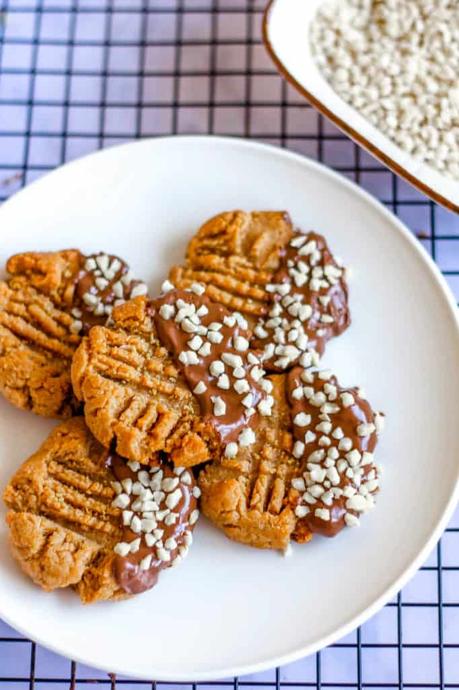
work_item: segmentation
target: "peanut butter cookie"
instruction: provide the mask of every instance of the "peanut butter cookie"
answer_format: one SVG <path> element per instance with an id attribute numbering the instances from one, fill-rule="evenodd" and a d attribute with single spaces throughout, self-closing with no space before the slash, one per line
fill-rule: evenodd
<path id="1" fill-rule="evenodd" d="M 37 584 L 47 591 L 72 586 L 85 604 L 100 600 L 116 600 L 145 591 L 154 585 L 161 570 L 177 563 L 185 556 L 192 541 L 191 531 L 198 518 L 197 501 L 199 491 L 190 472 L 181 468 L 174 470 L 166 464 L 159 468 L 150 468 L 135 463 L 127 464 L 117 456 L 111 455 L 92 437 L 82 418 L 75 418 L 59 425 L 35 454 L 21 466 L 6 488 L 3 498 L 9 509 L 7 516 L 12 551 L 25 573 Z"/>
<path id="2" fill-rule="evenodd" d="M 94 326 L 76 351 L 72 365 L 72 380 L 76 397 L 84 403 L 84 412 L 87 424 L 96 438 L 107 448 L 112 447 L 126 459 L 142 462 L 159 463 L 159 451 L 169 452 L 175 465 L 187 467 L 208 460 L 211 455 L 210 447 L 213 435 L 209 425 L 201 420 L 199 404 L 173 360 L 158 338 L 150 301 L 143 297 L 139 297 L 113 310 L 111 327 Z"/>
<path id="3" fill-rule="evenodd" d="M 170 280 L 178 288 L 189 288 L 193 282 L 203 283 L 206 287 L 206 292 L 210 299 L 229 308 L 240 312 L 252 319 L 264 315 L 267 311 L 270 297 L 265 288 L 272 278 L 274 272 L 278 269 L 282 250 L 293 235 L 293 228 L 288 214 L 284 212 L 255 212 L 233 211 L 219 214 L 206 222 L 198 231 L 188 245 L 185 264 L 173 267 L 170 272 Z"/>
<path id="4" fill-rule="evenodd" d="M 287 501 L 292 478 L 299 472 L 299 462 L 291 453 L 293 442 L 291 431 L 290 414 L 286 396 L 284 375 L 275 375 L 270 378 L 274 402 L 271 417 L 262 417 L 257 429 L 257 441 L 249 448 L 240 448 L 235 458 L 229 458 L 224 456 L 205 467 L 199 475 L 198 483 L 202 493 L 201 508 L 204 514 L 231 539 L 260 548 L 287 549 L 297 521 L 293 508 Z"/>
<path id="5" fill-rule="evenodd" d="M 257 547 L 286 549 L 290 539 L 303 543 L 309 542 L 315 533 L 333 538 L 345 527 L 359 526 L 361 516 L 374 506 L 380 480 L 380 469 L 375 460 L 374 451 L 384 424 L 384 414 L 373 411 L 359 388 L 342 388 L 330 370 L 315 370 L 298 366 L 285 375 L 279 374 L 270 376 L 274 404 L 271 418 L 263 418 L 257 429 L 257 441 L 249 448 L 240 448 L 234 460 L 223 456 L 204 468 L 198 479 L 202 494 L 202 512 L 232 539 Z"/>
<path id="6" fill-rule="evenodd" d="M 349 325 L 348 292 L 345 269 L 334 257 L 324 237 L 314 232 L 302 233 L 294 227 L 286 212 L 251 212 L 235 211 L 220 214 L 204 224 L 189 243 L 184 266 L 176 266 L 171 269 L 169 279 L 177 288 L 189 288 L 195 280 L 205 285 L 207 295 L 214 301 L 241 312 L 247 319 L 254 333 L 251 348 L 263 350 L 263 364 L 268 371 L 281 372 L 289 369 L 299 362 L 306 366 L 317 365 L 328 340 L 341 334 Z"/>
<path id="7" fill-rule="evenodd" d="M 84 332 L 92 325 L 106 322 L 114 305 L 146 291 L 144 284 L 134 280 L 125 263 L 116 257 L 101 253 L 87 257 L 77 250 L 64 250 L 59 252 L 41 253 L 31 252 L 12 256 L 7 263 L 8 279 L 0 282 L 0 390 L 7 399 L 19 408 L 30 410 L 42 416 L 64 418 L 71 416 L 79 407 L 73 395 L 70 379 L 70 362 Z"/>

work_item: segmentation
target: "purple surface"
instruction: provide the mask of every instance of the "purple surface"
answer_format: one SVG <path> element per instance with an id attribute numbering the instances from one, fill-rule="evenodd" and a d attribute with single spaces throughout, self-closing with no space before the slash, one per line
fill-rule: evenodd
<path id="1" fill-rule="evenodd" d="M 4 39 L 0 46 L 0 201 L 59 164 L 95 150 L 146 135 L 206 132 L 241 135 L 283 146 L 321 160 L 356 181 L 398 213 L 445 272 L 455 295 L 459 294 L 459 220 L 398 179 L 318 116 L 299 96 L 278 77 L 260 42 L 261 9 L 264 3 L 256 0 L 12 0 L 0 2 L 0 24 Z M 360 629 L 321 653 L 282 668 L 226 682 L 225 686 L 268 687 L 386 688 L 404 685 L 412 688 L 459 687 L 459 513 L 424 566 L 395 600 Z M 71 662 L 31 643 L 0 621 L 0 690 L 64 690 L 93 687 L 152 688 L 152 683 L 110 678 L 107 674 Z"/>

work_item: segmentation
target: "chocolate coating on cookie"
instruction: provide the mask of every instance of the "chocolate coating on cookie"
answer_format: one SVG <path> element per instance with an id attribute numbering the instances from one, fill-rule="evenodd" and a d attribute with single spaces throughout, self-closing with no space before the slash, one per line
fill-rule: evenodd
<path id="1" fill-rule="evenodd" d="M 177 564 L 185 557 L 192 542 L 192 531 L 199 515 L 197 504 L 200 492 L 190 471 L 182 468 L 173 469 L 166 464 L 156 467 L 143 466 L 135 462 L 126 463 L 119 455 L 111 454 L 106 461 L 115 478 L 112 486 L 118 494 L 112 505 L 122 510 L 123 530 L 122 540 L 115 547 L 114 573 L 119 586 L 129 594 L 138 594 L 151 588 L 156 584 L 160 571 Z"/>
<path id="2" fill-rule="evenodd" d="M 86 257 L 75 281 L 74 308 L 72 313 L 76 320 L 76 328 L 81 324 L 80 330 L 88 331 L 93 325 L 105 323 L 111 314 L 113 307 L 123 303 L 130 299 L 147 293 L 146 285 L 142 282 L 134 279 L 128 265 L 119 257 L 101 252 Z"/>
<path id="3" fill-rule="evenodd" d="M 272 295 L 272 302 L 268 317 L 260 320 L 254 330 L 255 337 L 254 346 L 264 350 L 263 364 L 269 371 L 284 371 L 299 361 L 304 366 L 310 366 L 318 363 L 318 356 L 323 353 L 327 341 L 343 332 L 350 325 L 350 317 L 348 307 L 348 294 L 344 270 L 337 262 L 331 253 L 324 237 L 316 233 L 303 234 L 297 231 L 283 252 L 281 264 L 267 289 Z"/>
<path id="4" fill-rule="evenodd" d="M 359 516 L 372 508 L 374 504 L 374 495 L 379 489 L 379 472 L 374 460 L 373 452 L 377 442 L 377 436 L 383 425 L 383 415 L 374 412 L 357 388 L 342 388 L 335 377 L 328 370 L 318 371 L 307 370 L 297 367 L 288 373 L 287 388 L 295 441 L 292 454 L 302 462 L 301 475 L 292 480 L 292 496 L 296 515 L 299 519 L 294 536 L 299 541 L 304 541 L 311 532 L 333 537 L 345 526 L 359 526 Z"/>
<path id="5" fill-rule="evenodd" d="M 190 291 L 171 289 L 152 303 L 154 320 L 160 340 L 177 361 L 190 388 L 199 400 L 203 416 L 216 430 L 221 442 L 225 445 L 227 457 L 235 457 L 239 447 L 251 445 L 255 440 L 255 430 L 260 415 L 270 415 L 273 400 L 270 395 L 271 383 L 265 380 L 259 357 L 256 353 L 249 351 L 249 336 L 246 319 L 237 313 L 232 314 L 223 306 L 210 301 L 203 293 L 205 288 L 196 284 Z"/>

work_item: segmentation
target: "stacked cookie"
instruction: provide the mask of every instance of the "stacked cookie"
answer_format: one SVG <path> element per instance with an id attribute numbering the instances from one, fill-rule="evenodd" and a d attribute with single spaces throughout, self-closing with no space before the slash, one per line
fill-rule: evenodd
<path id="1" fill-rule="evenodd" d="M 253 546 L 286 550 L 291 540 L 307 543 L 315 533 L 333 536 L 346 526 L 357 526 L 361 515 L 372 507 L 379 487 L 379 470 L 372 456 L 384 417 L 374 412 L 358 388 L 342 389 L 333 373 L 319 367 L 327 342 L 350 326 L 345 269 L 336 261 L 322 235 L 297 232 L 286 213 L 237 211 L 219 215 L 206 223 L 190 242 L 184 264 L 172 268 L 159 297 L 151 300 L 120 259 L 103 254 L 86 257 L 73 250 L 50 254 L 21 254 L 8 261 L 9 280 L 0 284 L 0 389 L 13 404 L 46 416 L 73 417 L 56 428 L 39 451 L 18 470 L 5 491 L 12 550 L 27 574 L 45 589 L 73 586 L 84 602 L 125 597 L 154 586 L 160 571 L 180 562 L 188 551 L 200 508 L 207 517 L 231 538 Z"/>

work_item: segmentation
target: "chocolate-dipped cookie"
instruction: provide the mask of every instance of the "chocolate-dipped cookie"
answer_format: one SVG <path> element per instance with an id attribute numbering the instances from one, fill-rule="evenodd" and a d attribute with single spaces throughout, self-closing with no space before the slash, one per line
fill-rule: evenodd
<path id="1" fill-rule="evenodd" d="M 47 591 L 72 586 L 85 604 L 101 600 L 118 600 L 147 590 L 156 584 L 160 571 L 177 563 L 185 557 L 192 540 L 191 533 L 198 517 L 197 499 L 200 493 L 190 472 L 181 468 L 172 469 L 166 461 L 160 469 L 132 463 L 128 465 L 118 456 L 111 455 L 96 441 L 87 428 L 81 416 L 62 423 L 54 429 L 38 451 L 21 466 L 5 488 L 4 499 L 8 509 L 7 518 L 10 545 L 14 556 L 26 574 L 37 584 Z"/>

